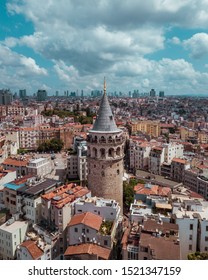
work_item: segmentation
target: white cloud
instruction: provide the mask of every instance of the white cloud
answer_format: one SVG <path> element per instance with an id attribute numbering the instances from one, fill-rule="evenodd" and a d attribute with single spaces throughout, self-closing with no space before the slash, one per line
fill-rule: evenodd
<path id="1" fill-rule="evenodd" d="M 1 84 L 6 87 L 17 86 L 21 87 L 24 85 L 28 85 L 29 88 L 31 88 L 33 83 L 33 81 L 36 77 L 45 76 L 47 75 L 47 70 L 37 65 L 34 59 L 32 58 L 21 55 L 13 51 L 7 47 L 1 44 L 0 45 L 0 68 Z M 28 82 L 28 78 L 29 76 L 30 80 Z"/>
<path id="2" fill-rule="evenodd" d="M 180 45 L 181 44 L 181 40 L 177 37 L 175 36 L 173 37 L 167 41 L 175 45 Z"/>
<path id="3" fill-rule="evenodd" d="M 194 35 L 189 39 L 183 41 L 183 45 L 185 49 L 189 50 L 192 57 L 196 58 L 200 58 L 204 56 L 208 55 L 208 34 L 206 33 L 198 33 Z"/>
<path id="4" fill-rule="evenodd" d="M 166 58 L 155 61 L 146 57 L 153 57 L 156 52 L 164 50 L 165 44 L 165 34 L 169 27 L 208 28 L 208 0 L 150 0 L 146 1 L 138 0 L 121 1 L 117 0 L 75 0 L 61 0 L 57 1 L 45 0 L 25 0 L 19 1 L 9 0 L 7 6 L 10 13 L 23 14 L 34 26 L 34 33 L 17 38 L 6 38 L 3 43 L 10 48 L 25 46 L 30 48 L 55 64 L 52 70 L 58 77 L 62 85 L 75 88 L 80 87 L 86 88 L 102 86 L 103 75 L 109 76 L 109 81 L 114 89 L 123 87 L 125 91 L 135 87 L 140 87 L 145 90 L 149 87 L 161 87 L 172 91 L 179 90 L 194 91 L 193 85 L 201 87 L 205 84 L 206 73 L 201 73 L 195 70 L 193 65 L 182 59 L 174 60 Z M 200 57 L 207 53 L 206 33 L 202 36 L 195 36 L 183 42 L 176 36 L 167 41 L 173 45 L 182 45 L 190 52 L 193 57 Z M 33 59 L 24 57 L 19 62 L 23 70 L 19 73 L 43 76 L 47 74 L 46 69 L 39 67 Z M 8 61 L 4 61 L 5 65 L 13 63 L 14 57 L 9 57 Z"/>

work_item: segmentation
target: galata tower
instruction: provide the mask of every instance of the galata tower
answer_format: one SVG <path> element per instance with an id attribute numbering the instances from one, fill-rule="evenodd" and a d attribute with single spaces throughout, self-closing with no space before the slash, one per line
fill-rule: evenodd
<path id="1" fill-rule="evenodd" d="M 121 214 L 123 210 L 123 180 L 124 168 L 123 164 L 124 152 L 124 147 L 125 139 L 122 130 L 118 128 L 116 124 L 111 110 L 106 92 L 106 83 L 104 78 L 104 93 L 101 101 L 100 106 L 97 117 L 92 129 L 90 130 L 87 138 L 88 154 L 87 158 L 88 162 L 88 187 L 91 191 L 93 196 L 103 197 L 109 199 L 115 199 L 119 204 L 121 208 Z"/>

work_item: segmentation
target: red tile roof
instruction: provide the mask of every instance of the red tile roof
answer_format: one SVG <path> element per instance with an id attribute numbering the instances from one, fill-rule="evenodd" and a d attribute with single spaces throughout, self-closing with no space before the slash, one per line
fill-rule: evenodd
<path id="1" fill-rule="evenodd" d="M 157 260 L 179 260 L 180 258 L 180 245 L 173 241 L 174 240 L 169 240 L 164 237 L 156 237 L 151 234 L 145 233 L 141 233 L 140 240 L 140 246 L 147 247 L 149 247 L 153 254 L 153 258 Z"/>
<path id="2" fill-rule="evenodd" d="M 182 164 L 186 164 L 187 163 L 185 159 L 175 158 L 174 157 L 172 161 L 175 162 L 177 162 Z"/>
<path id="3" fill-rule="evenodd" d="M 109 259 L 111 251 L 110 249 L 102 247 L 96 244 L 88 243 L 84 243 L 86 244 L 81 244 L 73 246 L 69 246 L 65 252 L 64 254 L 65 256 L 76 255 L 86 254 L 91 255 L 95 255 L 100 258 L 107 260 Z"/>
<path id="4" fill-rule="evenodd" d="M 24 241 L 21 245 L 21 246 L 26 248 L 30 254 L 33 259 L 36 260 L 42 256 L 43 255 L 43 251 L 37 246 L 35 241 L 29 240 L 28 241 Z"/>
<path id="5" fill-rule="evenodd" d="M 18 167 L 23 166 L 27 166 L 27 165 L 29 161 L 30 160 L 20 160 L 9 158 L 8 158 L 2 163 L 5 165 L 20 166 Z"/>
<path id="6" fill-rule="evenodd" d="M 152 185 L 148 184 L 148 185 L 138 183 L 134 188 L 134 192 L 137 194 L 152 195 L 164 196 L 168 196 L 171 192 L 171 188 L 167 187 L 161 187 L 157 185 Z"/>
<path id="7" fill-rule="evenodd" d="M 70 222 L 69 222 L 68 226 L 72 226 L 80 224 L 83 224 L 94 229 L 98 231 L 100 229 L 102 222 L 102 217 L 98 215 L 88 212 L 85 213 L 77 214 L 72 217 Z"/>
<path id="8" fill-rule="evenodd" d="M 47 200 L 51 200 L 51 202 L 55 207 L 60 208 L 80 197 L 82 197 L 86 195 L 90 192 L 88 189 L 88 188 L 75 185 L 74 183 L 69 183 L 71 184 L 64 185 L 59 187 L 53 191 L 50 192 L 41 196 L 43 199 Z"/>

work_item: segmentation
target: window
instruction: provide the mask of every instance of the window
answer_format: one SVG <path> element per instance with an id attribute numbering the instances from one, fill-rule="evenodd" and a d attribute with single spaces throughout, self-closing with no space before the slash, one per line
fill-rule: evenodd
<path id="1" fill-rule="evenodd" d="M 191 252 L 192 249 L 192 245 L 189 245 L 189 249 Z"/>
<path id="2" fill-rule="evenodd" d="M 193 230 L 193 224 L 190 224 L 190 230 Z"/>
<path id="3" fill-rule="evenodd" d="M 78 232 L 78 228 L 74 228 L 74 231 L 77 232 Z"/>
<path id="4" fill-rule="evenodd" d="M 206 231 L 208 231 L 208 226 L 206 226 Z"/>
<path id="5" fill-rule="evenodd" d="M 205 236 L 205 241 L 208 241 L 208 236 Z"/>
<path id="6" fill-rule="evenodd" d="M 108 241 L 106 240 L 104 240 L 104 245 L 107 246 L 108 245 Z"/>
<path id="7" fill-rule="evenodd" d="M 189 240 L 192 240 L 192 235 L 189 235 Z"/>

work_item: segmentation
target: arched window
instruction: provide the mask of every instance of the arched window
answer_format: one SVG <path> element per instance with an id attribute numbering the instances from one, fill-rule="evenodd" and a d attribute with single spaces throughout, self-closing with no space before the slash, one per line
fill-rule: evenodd
<path id="1" fill-rule="evenodd" d="M 108 151 L 108 157 L 114 157 L 114 149 L 112 148 L 111 147 Z"/>
<path id="2" fill-rule="evenodd" d="M 104 136 L 101 136 L 100 141 L 102 143 L 106 143 L 106 140 Z"/>
<path id="3" fill-rule="evenodd" d="M 105 156 L 105 149 L 101 148 L 100 150 L 100 154 L 101 158 L 105 158 L 106 154 Z"/>
<path id="4" fill-rule="evenodd" d="M 97 157 L 97 150 L 94 146 L 92 152 L 92 157 Z"/>
<path id="5" fill-rule="evenodd" d="M 90 155 L 91 157 L 91 150 L 89 146 L 88 147 L 87 153 L 89 157 Z"/>
<path id="6" fill-rule="evenodd" d="M 116 155 L 119 156 L 121 155 L 121 150 L 119 146 L 116 150 Z"/>

